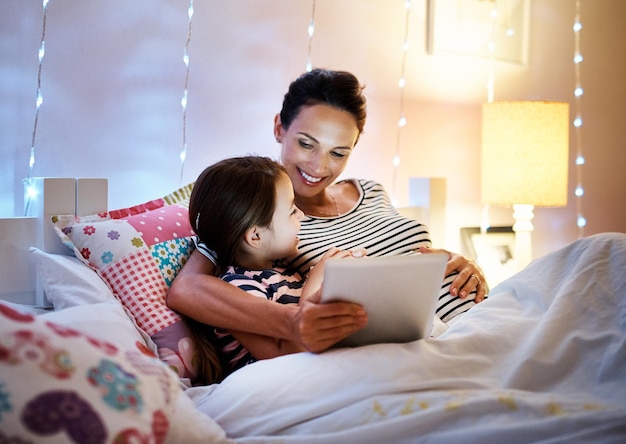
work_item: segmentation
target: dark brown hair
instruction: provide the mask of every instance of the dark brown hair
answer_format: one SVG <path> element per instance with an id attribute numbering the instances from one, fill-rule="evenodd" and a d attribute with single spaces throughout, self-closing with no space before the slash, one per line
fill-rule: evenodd
<path id="1" fill-rule="evenodd" d="M 206 168 L 199 176 L 191 193 L 189 209 L 190 223 L 203 243 L 217 254 L 217 274 L 223 273 L 229 265 L 238 265 L 243 237 L 248 229 L 254 226 L 269 227 L 274 213 L 276 196 L 276 183 L 281 174 L 286 174 L 284 168 L 276 162 L 266 157 L 247 156 L 226 159 Z"/>
<path id="2" fill-rule="evenodd" d="M 355 119 L 359 134 L 363 132 L 366 118 L 366 100 L 363 94 L 364 87 L 351 72 L 322 69 L 315 69 L 301 75 L 291 83 L 283 101 L 280 117 L 283 127 L 287 129 L 298 115 L 303 107 L 318 104 L 325 104 L 350 113 Z"/>
<path id="3" fill-rule="evenodd" d="M 247 230 L 254 226 L 269 227 L 272 221 L 276 198 L 276 184 L 281 174 L 286 174 L 284 167 L 267 157 L 247 156 L 226 159 L 209 166 L 200 174 L 191 193 L 189 207 L 189 216 L 191 225 L 202 242 L 217 254 L 217 274 L 223 274 L 229 265 L 237 265 L 241 252 L 242 240 Z M 186 324 L 196 347 L 195 363 L 199 373 L 193 384 L 204 385 L 219 382 L 226 376 L 223 369 L 227 367 L 217 345 L 217 341 L 213 327 L 185 317 Z"/>

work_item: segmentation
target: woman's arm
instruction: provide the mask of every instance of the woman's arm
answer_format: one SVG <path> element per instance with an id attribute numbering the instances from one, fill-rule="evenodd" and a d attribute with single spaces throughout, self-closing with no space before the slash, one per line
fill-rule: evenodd
<path id="1" fill-rule="evenodd" d="M 238 331 L 229 331 L 246 350 L 248 350 L 253 357 L 258 360 L 267 359 L 292 353 L 307 351 L 302 347 L 292 341 L 285 339 Z"/>
<path id="2" fill-rule="evenodd" d="M 297 306 L 292 304 L 280 304 L 250 295 L 244 291 L 214 276 L 214 265 L 196 249 L 174 281 L 168 293 L 167 303 L 169 307 L 200 322 L 233 331 L 239 331 L 288 340 L 293 342 L 303 349 L 314 352 L 320 352 L 366 325 L 368 317 L 359 305 L 345 303 L 319 304 L 319 291 Z"/>

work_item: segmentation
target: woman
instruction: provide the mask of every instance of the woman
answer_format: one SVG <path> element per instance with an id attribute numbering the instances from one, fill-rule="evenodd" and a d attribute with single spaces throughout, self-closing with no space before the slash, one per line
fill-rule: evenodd
<path id="1" fill-rule="evenodd" d="M 375 182 L 360 180 L 335 181 L 343 171 L 364 127 L 366 110 L 363 88 L 352 74 L 339 71 L 315 70 L 304 74 L 293 82 L 284 98 L 282 111 L 275 117 L 274 132 L 277 142 L 282 144 L 281 160 L 293 185 L 296 205 L 305 213 L 300 234 L 299 254 L 287 260 L 286 266 L 295 267 L 303 276 L 331 245 L 346 250 L 364 247 L 371 256 L 408 253 L 412 251 L 429 252 L 430 242 L 426 226 L 400 216 L 391 205 L 383 188 Z M 292 341 L 311 352 L 321 352 L 367 324 L 367 315 L 359 305 L 347 303 L 319 304 L 319 291 L 298 306 L 269 303 L 259 298 L 255 298 L 215 277 L 215 258 L 211 258 L 211 252 L 200 244 L 174 282 L 168 295 L 168 306 L 200 322 L 227 329 L 276 337 Z M 475 263 L 460 255 L 450 254 L 438 312 L 444 321 L 484 299 L 486 288 L 482 273 Z"/>

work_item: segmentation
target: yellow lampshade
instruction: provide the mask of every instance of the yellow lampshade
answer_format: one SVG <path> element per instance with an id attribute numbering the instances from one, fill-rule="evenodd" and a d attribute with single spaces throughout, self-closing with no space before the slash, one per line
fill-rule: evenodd
<path id="1" fill-rule="evenodd" d="M 482 199 L 484 203 L 499 205 L 523 204 L 552 207 L 567 205 L 568 160 L 569 140 L 569 103 L 541 101 L 504 101 L 484 104 L 482 112 Z"/>

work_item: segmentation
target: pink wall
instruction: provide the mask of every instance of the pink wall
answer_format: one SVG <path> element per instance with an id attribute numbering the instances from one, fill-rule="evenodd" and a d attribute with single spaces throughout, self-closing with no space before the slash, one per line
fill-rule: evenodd
<path id="1" fill-rule="evenodd" d="M 165 194 L 179 186 L 180 164 L 178 157 L 182 146 L 182 112 L 180 104 L 185 76 L 182 54 L 187 34 L 187 1 L 155 0 L 149 3 L 119 0 L 49 1 L 43 79 L 44 100 L 38 125 L 35 176 L 102 176 L 110 178 L 110 207 L 126 206 Z M 308 39 L 306 32 L 312 3 L 302 0 L 227 1 L 195 1 L 187 125 L 188 154 L 182 182 L 192 181 L 206 164 L 227 156 L 252 152 L 274 156 L 279 153 L 270 129 L 288 83 L 305 68 Z M 426 176 L 448 178 L 447 248 L 458 249 L 459 227 L 480 225 L 480 108 L 486 97 L 485 83 L 489 65 L 485 59 L 425 54 L 425 0 L 412 0 L 405 112 L 409 124 L 401 131 L 401 163 L 396 184 L 399 204 L 406 203 L 409 177 Z M 400 100 L 398 84 L 404 28 L 404 0 L 317 0 L 312 58 L 315 65 L 354 71 L 366 85 L 370 118 L 346 175 L 379 179 L 391 192 Z M 626 98 L 626 27 L 626 3 L 621 0 L 582 0 L 583 30 L 581 44 L 585 60 L 582 66 L 585 166 L 583 207 L 588 223 L 585 235 L 605 231 L 626 231 L 625 130 Z M 0 217 L 22 213 L 21 181 L 27 173 L 28 152 L 32 135 L 37 74 L 37 50 L 41 33 L 41 2 L 0 0 L 0 157 Z M 574 2 L 567 0 L 531 0 L 529 65 L 496 64 L 496 100 L 560 100 L 573 102 L 574 68 L 572 63 Z M 578 237 L 574 197 L 565 209 L 535 209 L 534 256 L 553 250 Z M 512 224 L 511 210 L 494 208 L 491 212 L 492 224 Z M 575 186 L 572 151 L 570 179 L 571 197 Z"/>

